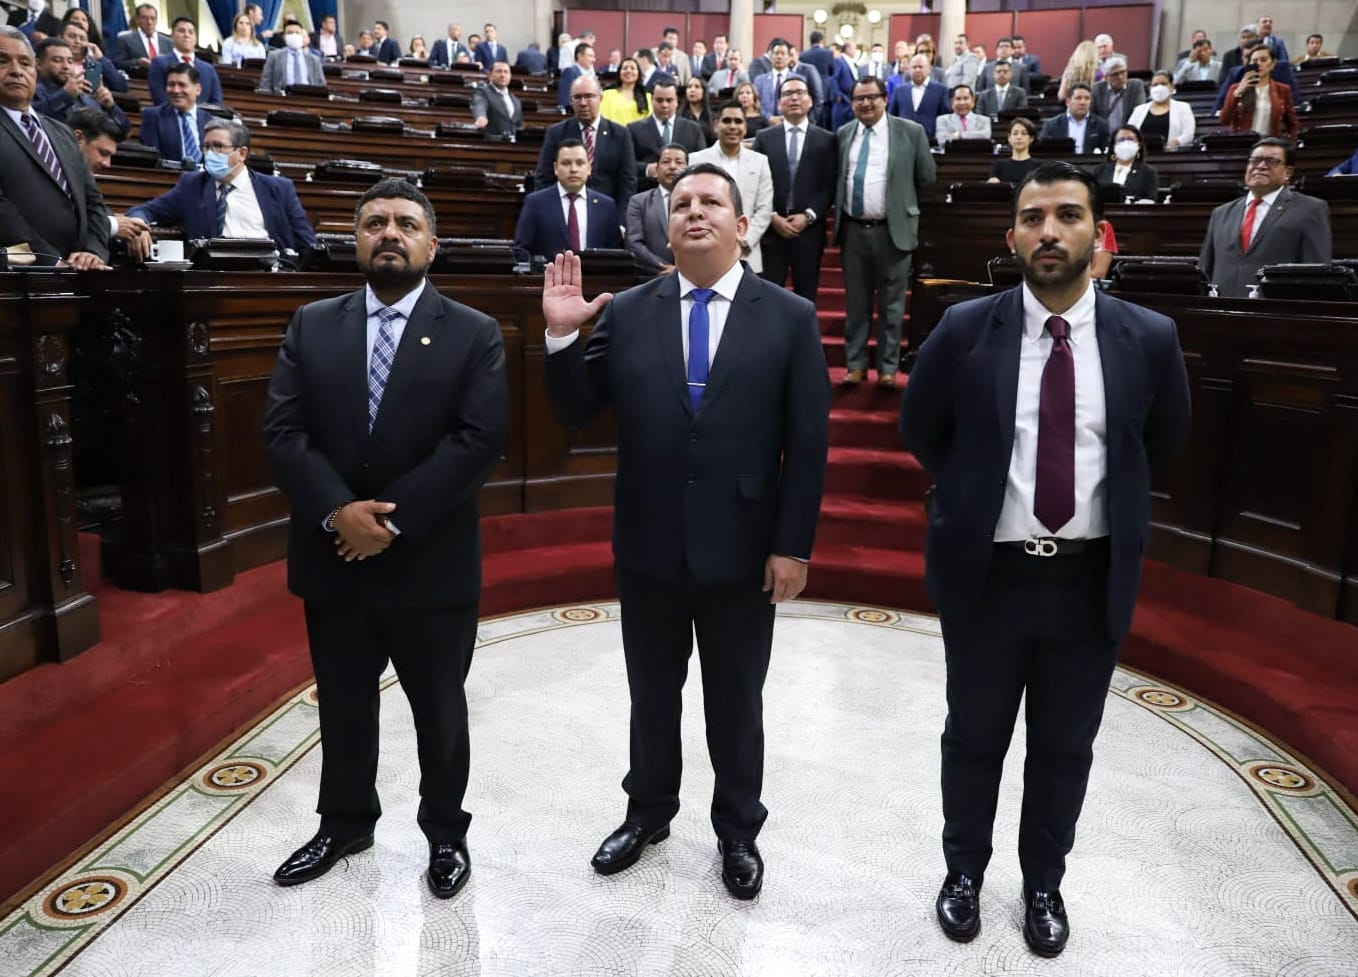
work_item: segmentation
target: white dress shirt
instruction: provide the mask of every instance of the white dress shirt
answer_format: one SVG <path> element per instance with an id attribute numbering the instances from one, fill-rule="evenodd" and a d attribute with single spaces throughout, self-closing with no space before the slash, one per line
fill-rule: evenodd
<path id="1" fill-rule="evenodd" d="M 1106 502 L 1107 456 L 1106 404 L 1100 353 L 1097 339 L 1095 290 L 1092 281 L 1074 305 L 1061 313 L 1046 309 L 1024 283 L 1022 292 L 1024 314 L 1015 415 L 1014 439 L 1003 505 L 994 532 L 995 542 L 1054 536 L 1065 539 L 1090 539 L 1109 535 Z M 1044 324 L 1053 313 L 1067 320 L 1074 365 L 1075 395 L 1075 509 L 1071 520 L 1054 531 L 1043 525 L 1034 513 L 1041 379 L 1053 342 Z"/>
<path id="2" fill-rule="evenodd" d="M 1114 167 L 1113 182 L 1120 186 L 1126 185 L 1125 184 L 1133 164 L 1127 163 L 1117 162 Z"/>
<path id="3" fill-rule="evenodd" d="M 1279 188 L 1260 198 L 1252 225 L 1249 243 L 1252 244 L 1259 232 L 1261 226 L 1275 202 L 1283 187 Z M 1249 201 L 1253 197 L 1246 197 L 1246 210 L 1248 210 Z"/>
<path id="4" fill-rule="evenodd" d="M 1269 87 L 1255 88 L 1255 107 L 1252 124 L 1252 128 L 1255 133 L 1266 134 L 1270 133 L 1271 111 L 1271 91 Z"/>
<path id="5" fill-rule="evenodd" d="M 226 211 L 223 236 L 235 238 L 269 238 L 270 234 L 265 224 L 248 167 L 242 166 L 233 178 L 227 182 L 234 188 L 226 200 Z M 220 192 L 221 183 L 215 189 Z"/>
<path id="6" fill-rule="evenodd" d="M 888 116 L 884 114 L 871 128 L 872 132 L 864 189 L 864 211 L 860 218 L 866 220 L 878 220 L 886 218 L 886 192 L 889 152 L 889 131 Z M 845 177 L 845 204 L 853 200 L 853 183 L 865 127 L 860 121 L 849 151 Z"/>
<path id="7" fill-rule="evenodd" d="M 579 229 L 579 242 L 581 250 L 588 248 L 588 210 L 586 198 L 589 188 L 585 185 L 577 194 L 577 198 L 574 202 Z M 570 191 L 558 181 L 557 186 L 564 224 L 569 229 L 570 210 L 572 203 L 569 199 Z"/>
<path id="8" fill-rule="evenodd" d="M 922 85 L 911 83 L 911 92 L 912 106 L 915 111 L 918 111 L 922 101 L 923 96 L 927 89 L 928 82 L 926 79 L 926 83 Z"/>
<path id="9" fill-rule="evenodd" d="M 1006 99 L 1009 86 L 995 86 L 996 100 L 996 108 L 997 112 L 1002 110 Z"/>

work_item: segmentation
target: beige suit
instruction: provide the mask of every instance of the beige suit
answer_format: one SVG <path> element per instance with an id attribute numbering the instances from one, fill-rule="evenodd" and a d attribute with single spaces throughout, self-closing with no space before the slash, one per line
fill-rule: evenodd
<path id="1" fill-rule="evenodd" d="M 743 212 L 750 220 L 745 240 L 750 250 L 747 260 L 751 271 L 757 274 L 763 271 L 760 242 L 771 221 L 773 209 L 773 179 L 767 156 L 743 147 L 737 159 L 737 170 L 734 174 L 741 195 Z M 721 146 L 718 144 L 692 154 L 689 159 L 690 166 L 705 162 L 714 163 L 728 170 Z"/>

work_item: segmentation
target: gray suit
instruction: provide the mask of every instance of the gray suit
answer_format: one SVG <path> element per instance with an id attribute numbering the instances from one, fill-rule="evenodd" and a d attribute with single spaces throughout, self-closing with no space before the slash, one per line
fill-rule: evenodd
<path id="1" fill-rule="evenodd" d="M 488 83 L 479 87 L 473 92 L 470 103 L 473 119 L 484 117 L 487 119 L 486 133 L 502 135 L 514 133 L 523 128 L 523 113 L 520 100 L 511 92 L 509 98 L 512 105 L 512 113 L 508 110 L 503 97 Z"/>
<path id="2" fill-rule="evenodd" d="M 998 104 L 998 90 L 992 87 L 977 93 L 975 113 L 994 118 L 1002 111 L 1026 108 L 1028 101 L 1027 92 L 1011 82 L 1006 90 L 1003 104 Z"/>
<path id="3" fill-rule="evenodd" d="M 269 52 L 262 70 L 258 91 L 282 94 L 287 84 L 288 71 L 287 58 L 292 54 L 288 48 L 282 48 Z M 298 79 L 298 83 L 322 86 L 326 85 L 323 68 L 319 56 L 311 52 L 303 51 L 300 56 L 303 60 L 305 78 Z"/>
<path id="4" fill-rule="evenodd" d="M 102 197 L 71 130 L 57 120 L 42 117 L 41 124 L 60 163 L 71 194 L 67 196 L 39 158 L 25 132 L 4 112 L 0 112 L 0 131 L 8 138 L 0 138 L 0 247 L 25 242 L 41 256 L 38 263 L 51 265 L 77 251 L 86 251 L 108 260 L 109 224 Z"/>
<path id="5" fill-rule="evenodd" d="M 651 274 L 658 273 L 663 264 L 673 264 L 674 258 L 667 238 L 668 214 L 661 188 L 657 188 L 634 195 L 629 202 L 626 217 L 626 246 L 639 266 Z"/>
<path id="6" fill-rule="evenodd" d="M 990 59 L 980 71 L 977 77 L 977 92 L 983 91 L 995 87 L 996 82 L 994 76 L 996 61 Z M 1012 73 L 1011 86 L 1017 86 L 1026 90 L 1028 79 L 1028 69 L 1024 63 L 1016 59 L 1011 59 L 1010 64 Z"/>
<path id="7" fill-rule="evenodd" d="M 972 138 L 989 140 L 991 132 L 990 117 L 986 114 L 972 111 L 966 118 L 967 126 L 963 131 L 961 117 L 954 112 L 938 116 L 935 122 L 935 133 L 937 144 L 942 147 L 951 140 L 962 138 Z"/>
<path id="8" fill-rule="evenodd" d="M 1110 134 L 1116 136 L 1116 129 L 1126 124 L 1135 108 L 1148 100 L 1144 82 L 1139 79 L 1128 79 L 1121 93 L 1114 92 L 1106 81 L 1098 82 L 1093 86 L 1091 112 L 1099 116 L 1109 123 Z M 1120 95 L 1121 111 L 1115 124 L 1110 117 L 1119 100 Z"/>
<path id="9" fill-rule="evenodd" d="M 982 66 L 974 53 L 969 51 L 957 57 L 946 70 L 944 82 L 950 93 L 958 84 L 965 84 L 974 89 Z"/>
<path id="10" fill-rule="evenodd" d="M 1255 231 L 1249 250 L 1242 251 L 1239 238 L 1250 194 L 1218 207 L 1213 211 L 1199 257 L 1199 268 L 1216 287 L 1221 297 L 1247 297 L 1257 269 L 1269 265 L 1283 263 L 1328 263 L 1333 257 L 1328 205 L 1324 201 L 1283 188 Z"/>

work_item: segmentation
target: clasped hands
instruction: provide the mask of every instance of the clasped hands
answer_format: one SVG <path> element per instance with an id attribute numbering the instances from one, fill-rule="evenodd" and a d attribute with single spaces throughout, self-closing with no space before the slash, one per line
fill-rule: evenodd
<path id="1" fill-rule="evenodd" d="M 342 507 L 333 520 L 337 555 L 349 562 L 379 555 L 387 549 L 395 538 L 395 534 L 387 527 L 385 517 L 397 508 L 394 503 L 371 500 L 355 500 Z"/>
<path id="2" fill-rule="evenodd" d="M 786 239 L 798 237 L 810 223 L 804 212 L 788 216 L 773 214 L 771 218 L 771 224 L 777 234 Z"/>

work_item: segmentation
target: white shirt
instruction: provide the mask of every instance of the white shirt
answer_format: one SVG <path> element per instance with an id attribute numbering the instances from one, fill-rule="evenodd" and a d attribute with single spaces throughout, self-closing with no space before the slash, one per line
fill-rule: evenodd
<path id="1" fill-rule="evenodd" d="M 889 136 L 888 116 L 884 114 L 873 127 L 864 187 L 864 211 L 861 217 L 866 220 L 878 220 L 886 217 L 886 190 L 888 166 Z M 853 180 L 866 127 L 860 122 L 853 138 L 848 158 L 845 177 L 845 204 L 853 200 Z"/>
<path id="2" fill-rule="evenodd" d="M 1074 141 L 1076 153 L 1083 153 L 1089 115 L 1078 121 L 1073 117 L 1067 114 L 1067 124 L 1068 136 Z"/>
<path id="3" fill-rule="evenodd" d="M 234 189 L 226 198 L 226 211 L 223 236 L 237 238 L 270 238 L 253 185 L 248 167 L 242 165 L 234 177 L 227 181 Z M 215 188 L 218 193 L 222 184 L 217 184 Z"/>
<path id="4" fill-rule="evenodd" d="M 393 347 L 399 350 L 405 327 L 427 284 L 427 279 L 422 279 L 418 285 L 390 307 L 403 314 L 391 323 Z M 377 313 L 386 307 L 368 284 L 365 288 L 365 298 L 367 314 L 366 324 L 367 362 L 366 377 L 371 368 L 372 355 L 381 326 L 381 321 Z"/>
<path id="5" fill-rule="evenodd" d="M 1016 403 L 1014 438 L 1003 505 L 993 534 L 996 542 L 1054 536 L 1065 539 L 1088 539 L 1109 535 L 1106 505 L 1107 455 L 1106 407 L 1101 360 L 1097 338 L 1095 289 L 1092 283 L 1070 309 L 1055 313 L 1045 308 L 1024 283 L 1022 290 L 1024 314 Z M 1044 327 L 1048 317 L 1057 313 L 1067 321 L 1074 364 L 1075 390 L 1075 513 L 1065 525 L 1054 529 L 1044 526 L 1034 514 L 1041 377 L 1054 341 Z"/>
<path id="6" fill-rule="evenodd" d="M 926 80 L 925 84 L 919 85 L 911 83 L 911 92 L 913 110 L 918 111 L 929 82 Z"/>
<path id="7" fill-rule="evenodd" d="M 588 191 L 588 185 L 579 191 L 577 195 L 578 199 L 574 202 L 579 229 L 579 242 L 582 250 L 588 247 L 588 210 L 586 198 Z M 563 219 L 567 228 L 569 227 L 570 209 L 572 202 L 567 198 L 571 192 L 558 181 L 557 187 Z"/>
<path id="8" fill-rule="evenodd" d="M 1251 127 L 1255 133 L 1266 134 L 1270 133 L 1271 109 L 1271 87 L 1267 86 L 1261 89 L 1255 88 L 1255 108 Z"/>
<path id="9" fill-rule="evenodd" d="M 718 151 L 716 155 L 718 164 L 724 169 L 739 183 L 741 157 L 746 150 L 742 142 L 736 155 L 732 156 L 727 155 L 725 149 L 718 143 L 716 147 Z"/>
<path id="10" fill-rule="evenodd" d="M 1279 188 L 1260 198 L 1256 210 L 1249 242 L 1251 245 L 1258 234 L 1263 222 L 1284 187 Z M 1248 210 L 1249 200 L 1253 199 L 1252 195 L 1246 198 L 1246 213 Z M 1244 213 L 1242 211 L 1242 223 Z"/>
<path id="11" fill-rule="evenodd" d="M 996 103 L 997 111 L 1003 108 L 1009 86 L 1006 85 L 1002 87 L 998 86 L 995 87 L 996 97 Z"/>
<path id="12" fill-rule="evenodd" d="M 1116 162 L 1112 181 L 1118 185 L 1124 185 L 1130 173 L 1132 166 L 1130 163 L 1125 164 L 1121 162 Z"/>

